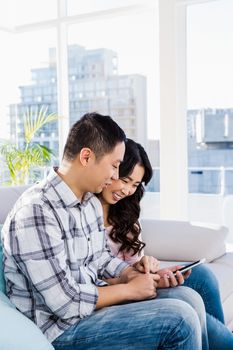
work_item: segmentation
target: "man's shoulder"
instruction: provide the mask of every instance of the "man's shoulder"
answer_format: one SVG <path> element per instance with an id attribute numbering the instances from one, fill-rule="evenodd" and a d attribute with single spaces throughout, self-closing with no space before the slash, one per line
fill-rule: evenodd
<path id="1" fill-rule="evenodd" d="M 40 182 L 26 189 L 18 199 L 12 209 L 9 213 L 4 223 L 3 228 L 3 234 L 11 231 L 15 231 L 17 227 L 23 227 L 28 225 L 30 226 L 36 220 L 41 220 L 46 217 L 48 221 L 50 217 L 53 218 L 52 209 L 52 205 L 50 204 L 49 195 L 50 191 L 49 190 L 50 186 L 45 182 Z"/>
<path id="2" fill-rule="evenodd" d="M 36 184 L 30 187 L 21 195 L 19 199 L 16 203 L 17 204 L 22 206 L 30 204 L 37 204 L 39 205 L 44 203 L 45 199 L 52 195 L 50 195 L 51 190 L 51 186 L 45 181 L 37 183 Z"/>
<path id="3" fill-rule="evenodd" d="M 13 217 L 21 212 L 23 212 L 28 211 L 28 212 L 32 211 L 34 207 L 43 207 L 43 209 L 46 209 L 46 207 L 50 207 L 47 204 L 52 198 L 51 190 L 49 184 L 45 181 L 43 181 L 32 186 L 27 189 L 22 194 L 18 199 L 12 209 L 8 216 Z"/>
<path id="4" fill-rule="evenodd" d="M 102 205 L 100 201 L 96 195 L 92 194 L 91 194 L 90 198 L 90 202 L 95 209 L 95 210 L 101 217 L 103 214 L 103 210 Z"/>

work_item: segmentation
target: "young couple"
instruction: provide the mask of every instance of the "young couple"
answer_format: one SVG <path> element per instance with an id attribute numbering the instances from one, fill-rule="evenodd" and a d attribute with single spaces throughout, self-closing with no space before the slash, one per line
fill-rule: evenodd
<path id="1" fill-rule="evenodd" d="M 17 202 L 8 217 L 3 228 L 4 265 L 8 296 L 18 309 L 37 324 L 53 345 L 56 350 L 91 349 L 201 349 L 226 349 L 233 348 L 233 337 L 224 325 L 223 316 L 217 283 L 214 277 L 207 268 L 201 267 L 194 269 L 191 275 L 186 274 L 185 281 L 179 272 L 176 279 L 172 272 L 175 268 L 160 270 L 156 258 L 143 256 L 142 249 L 144 245 L 141 240 L 138 220 L 140 210 L 139 203 L 143 193 L 143 183 L 147 183 L 151 178 L 152 170 L 145 152 L 141 146 L 130 140 L 126 141 L 124 133 L 110 117 L 93 114 L 87 114 L 72 127 L 67 140 L 60 168 L 51 171 L 45 180 L 26 191 Z M 105 226 L 109 235 L 106 245 Z M 183 284 L 175 288 L 169 288 Z"/>

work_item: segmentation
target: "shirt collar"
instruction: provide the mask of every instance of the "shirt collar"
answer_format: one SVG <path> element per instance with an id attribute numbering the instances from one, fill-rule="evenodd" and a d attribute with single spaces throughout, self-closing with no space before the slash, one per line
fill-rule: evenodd
<path id="1" fill-rule="evenodd" d="M 56 172 L 56 168 L 52 168 L 49 173 L 47 177 L 47 181 L 51 184 L 63 202 L 67 207 L 71 207 L 86 206 L 91 198 L 95 195 L 89 192 L 85 193 L 84 197 L 83 197 L 82 201 L 78 198 L 76 196 L 69 186 L 68 186 Z"/>

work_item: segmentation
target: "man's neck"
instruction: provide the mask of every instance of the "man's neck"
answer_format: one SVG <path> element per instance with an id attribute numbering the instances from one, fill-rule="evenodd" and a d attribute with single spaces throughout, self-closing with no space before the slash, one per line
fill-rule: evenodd
<path id="1" fill-rule="evenodd" d="M 61 178 L 70 188 L 79 200 L 82 201 L 83 197 L 84 197 L 85 193 L 78 185 L 79 185 L 79 182 L 77 178 L 77 173 L 75 174 L 73 170 L 72 166 L 69 165 L 69 163 L 65 163 L 63 162 L 61 166 L 57 169 L 57 173 Z"/>

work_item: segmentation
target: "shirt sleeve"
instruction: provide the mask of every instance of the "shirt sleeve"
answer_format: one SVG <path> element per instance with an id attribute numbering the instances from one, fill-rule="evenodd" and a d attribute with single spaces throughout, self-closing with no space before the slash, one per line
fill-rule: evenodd
<path id="1" fill-rule="evenodd" d="M 116 257 L 112 253 L 110 248 L 107 242 L 107 238 L 105 234 L 105 231 L 103 219 L 103 209 L 101 204 L 98 198 L 94 196 L 94 207 L 96 214 L 96 216 L 100 219 L 103 232 L 104 246 L 101 256 L 99 260 L 99 265 L 98 274 L 99 278 L 112 278 L 120 276 L 121 272 L 127 267 L 129 266 L 129 264 Z"/>
<path id="2" fill-rule="evenodd" d="M 99 269 L 98 273 L 101 278 L 112 278 L 120 276 L 121 272 L 127 267 L 130 265 L 127 262 L 123 261 L 117 257 L 114 256 L 111 251 L 107 243 L 107 240 L 105 236 L 105 249 L 100 259 L 100 264 L 101 268 Z"/>
<path id="3" fill-rule="evenodd" d="M 66 250 L 62 238 L 62 234 L 57 221 L 52 212 L 40 205 L 35 204 L 30 206 L 26 206 L 20 209 L 15 218 L 15 234 L 10 243 L 11 254 L 15 260 L 17 265 L 28 281 L 30 289 L 35 289 L 39 292 L 43 299 L 45 304 L 51 309 L 54 314 L 63 319 L 74 317 L 78 317 L 82 318 L 89 315 L 94 311 L 98 297 L 98 290 L 94 284 L 81 284 L 76 282 L 71 273 L 67 260 Z"/>

